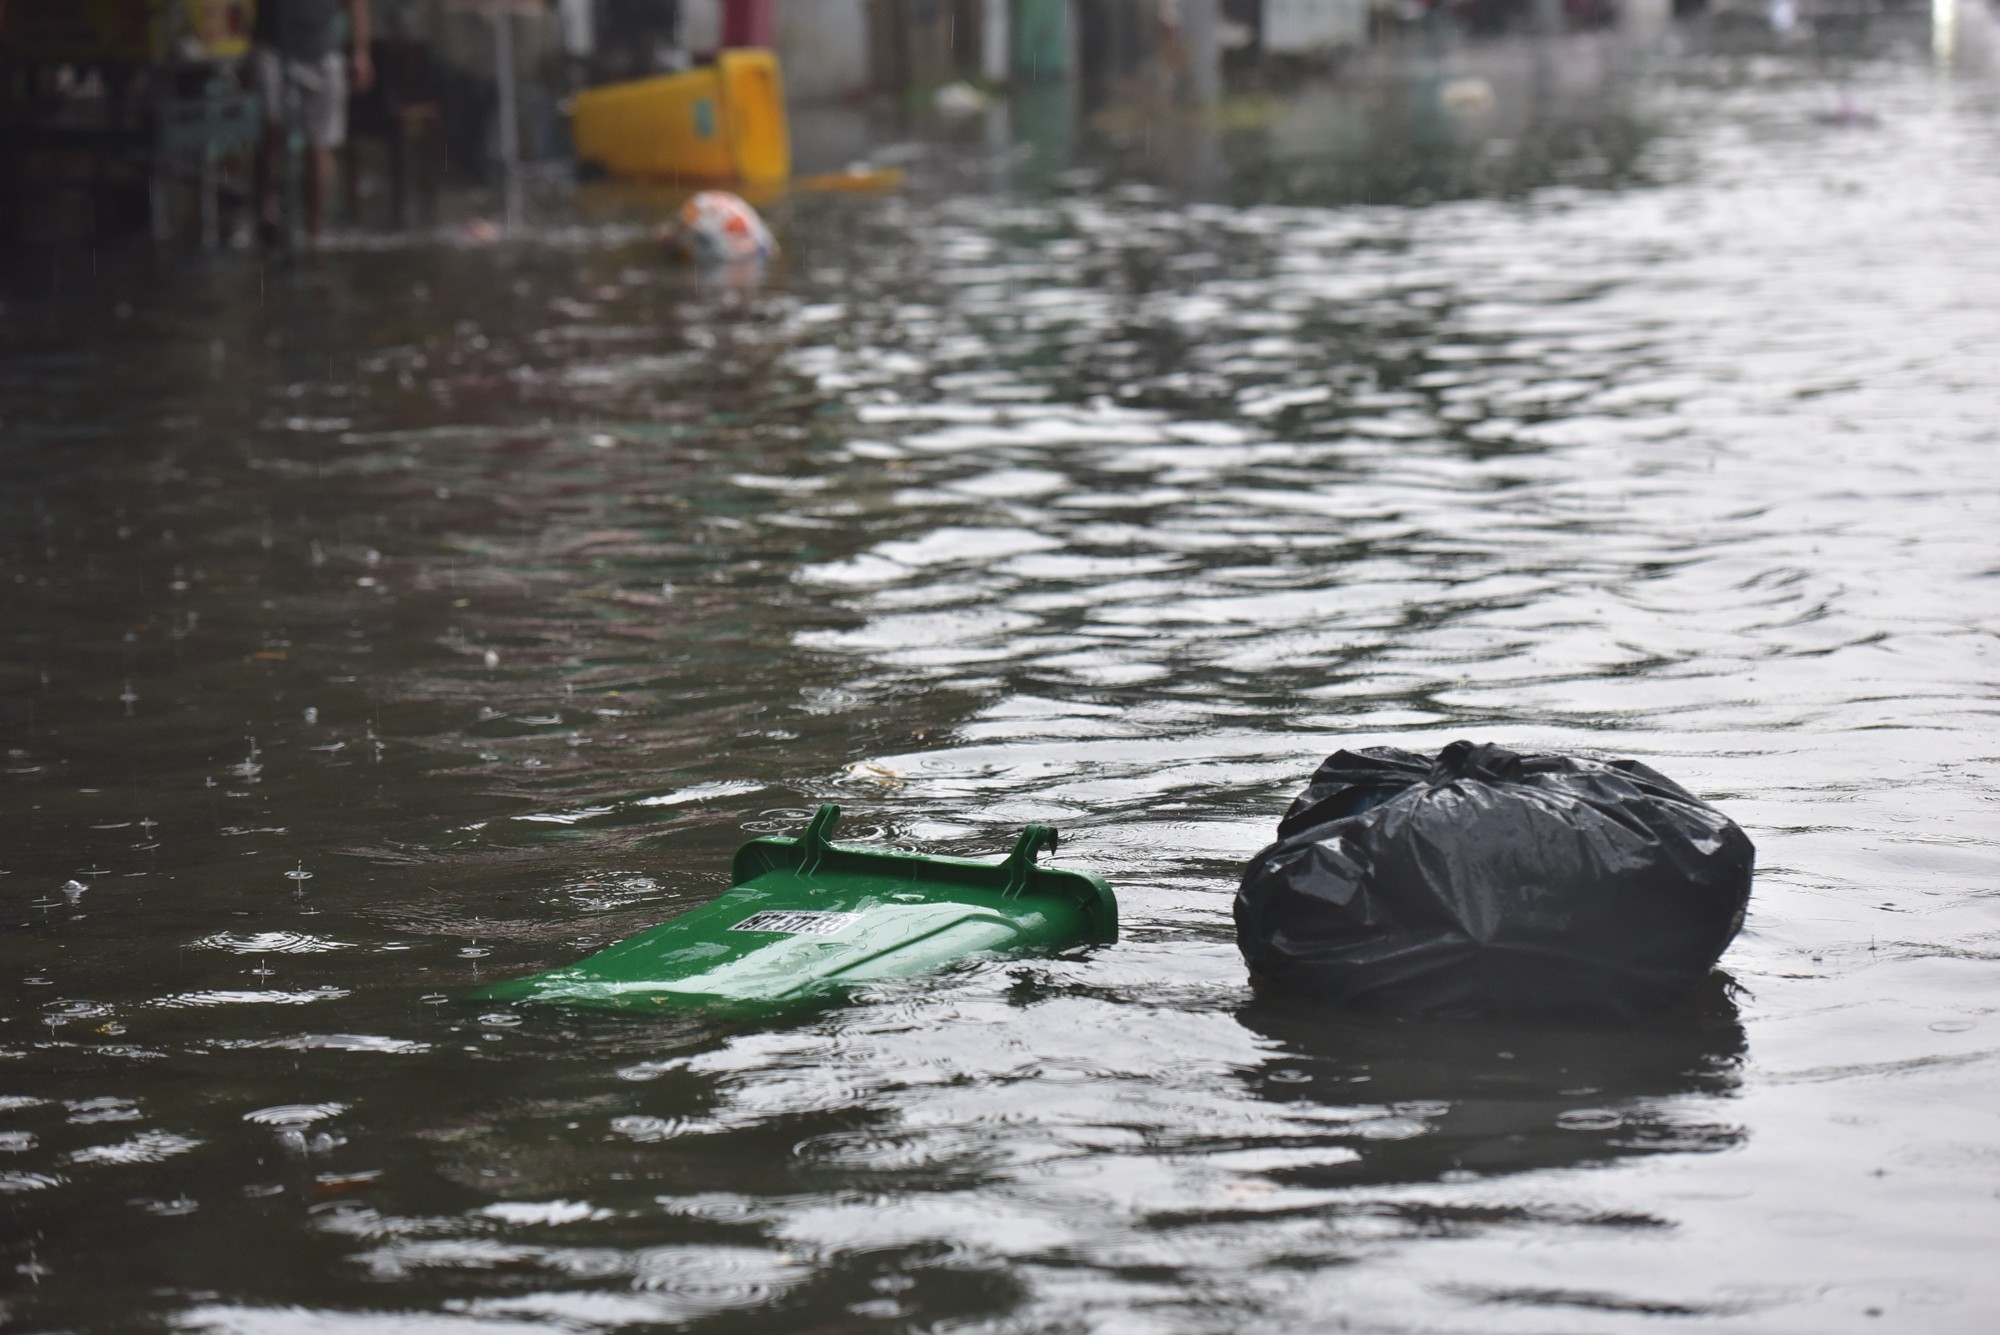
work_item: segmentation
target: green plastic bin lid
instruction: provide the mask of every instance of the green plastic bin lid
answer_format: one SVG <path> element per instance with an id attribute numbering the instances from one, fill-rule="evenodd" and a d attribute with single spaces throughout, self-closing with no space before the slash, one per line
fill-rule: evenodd
<path id="1" fill-rule="evenodd" d="M 740 846 L 732 862 L 732 888 L 708 904 L 612 945 L 574 965 L 490 986 L 473 994 L 479 1001 L 532 1002 L 657 1013 L 663 1009 L 706 1007 L 768 1012 L 838 995 L 854 985 L 927 973 L 975 953 L 1042 951 L 1116 941 L 1118 908 L 1111 887 L 1096 874 L 1037 865 L 1037 855 L 1058 842 L 1054 828 L 1029 824 L 1006 859 L 994 862 L 837 845 L 828 841 L 840 809 L 821 805 L 799 838 L 762 837 Z"/>

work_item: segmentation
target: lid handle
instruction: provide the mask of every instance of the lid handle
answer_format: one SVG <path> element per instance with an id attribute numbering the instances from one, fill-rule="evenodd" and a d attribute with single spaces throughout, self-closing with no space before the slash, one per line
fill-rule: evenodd
<path id="1" fill-rule="evenodd" d="M 1031 880 L 1037 855 L 1045 847 L 1053 853 L 1058 843 L 1058 833 L 1054 827 L 1031 823 L 1025 827 L 1008 858 L 1002 865 L 1007 874 L 1007 882 L 1003 893 L 1011 897 L 1025 893 Z"/>
<path id="2" fill-rule="evenodd" d="M 801 876 L 809 876 L 816 873 L 824 856 L 831 847 L 829 837 L 838 819 L 840 810 L 837 804 L 826 803 L 819 806 L 798 841 L 801 853 L 798 871 Z"/>

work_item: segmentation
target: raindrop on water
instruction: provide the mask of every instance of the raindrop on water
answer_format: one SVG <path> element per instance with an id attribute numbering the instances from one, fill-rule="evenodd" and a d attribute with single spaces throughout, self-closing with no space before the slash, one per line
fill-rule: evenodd
<path id="1" fill-rule="evenodd" d="M 229 769 L 231 773 L 247 781 L 255 781 L 263 768 L 257 759 L 261 754 L 254 737 L 246 738 L 249 745 L 249 753 L 245 759 Z"/>

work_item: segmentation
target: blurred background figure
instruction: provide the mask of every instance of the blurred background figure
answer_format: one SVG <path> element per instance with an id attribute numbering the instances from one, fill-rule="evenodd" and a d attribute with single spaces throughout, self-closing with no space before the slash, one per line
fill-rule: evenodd
<path id="1" fill-rule="evenodd" d="M 679 0 L 598 0 L 593 12 L 596 35 L 592 82 L 609 82 L 686 69 L 691 62 L 681 43 Z"/>
<path id="2" fill-rule="evenodd" d="M 288 239 L 277 185 L 281 161 L 294 131 L 302 135 L 307 148 L 303 188 L 303 231 L 307 248 L 316 248 L 321 237 L 334 166 L 334 151 L 345 141 L 349 81 L 343 43 L 351 50 L 353 90 L 366 91 L 372 83 L 369 0 L 265 0 L 257 7 L 251 56 L 253 81 L 263 107 L 264 131 L 257 162 L 256 187 L 260 239 L 269 245 Z"/>

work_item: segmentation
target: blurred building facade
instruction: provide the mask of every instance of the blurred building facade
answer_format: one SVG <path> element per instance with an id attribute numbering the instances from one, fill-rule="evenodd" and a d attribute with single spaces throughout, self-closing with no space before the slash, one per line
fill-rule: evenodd
<path id="1" fill-rule="evenodd" d="M 1588 25 L 1607 21 L 1621 4 L 1685 13 L 1706 0 L 372 0 L 377 88 L 353 100 L 348 166 L 350 215 L 365 223 L 422 221 L 440 178 L 488 179 L 504 159 L 559 170 L 569 155 L 565 100 L 579 88 L 687 68 L 729 45 L 770 45 L 781 58 L 788 98 L 800 111 L 842 100 L 928 108 L 935 91 L 964 83 L 975 97 L 1009 83 L 1074 82 L 1089 100 L 1124 96 L 1136 89 L 1198 99 L 1335 68 L 1347 52 L 1404 34 Z M 123 231 L 225 244 L 242 209 L 257 112 L 239 73 L 257 0 L 0 0 L 0 242 L 56 242 Z M 1849 7 L 1894 0 L 1822 0 Z M 1820 0 L 1781 0 L 1797 12 Z"/>

